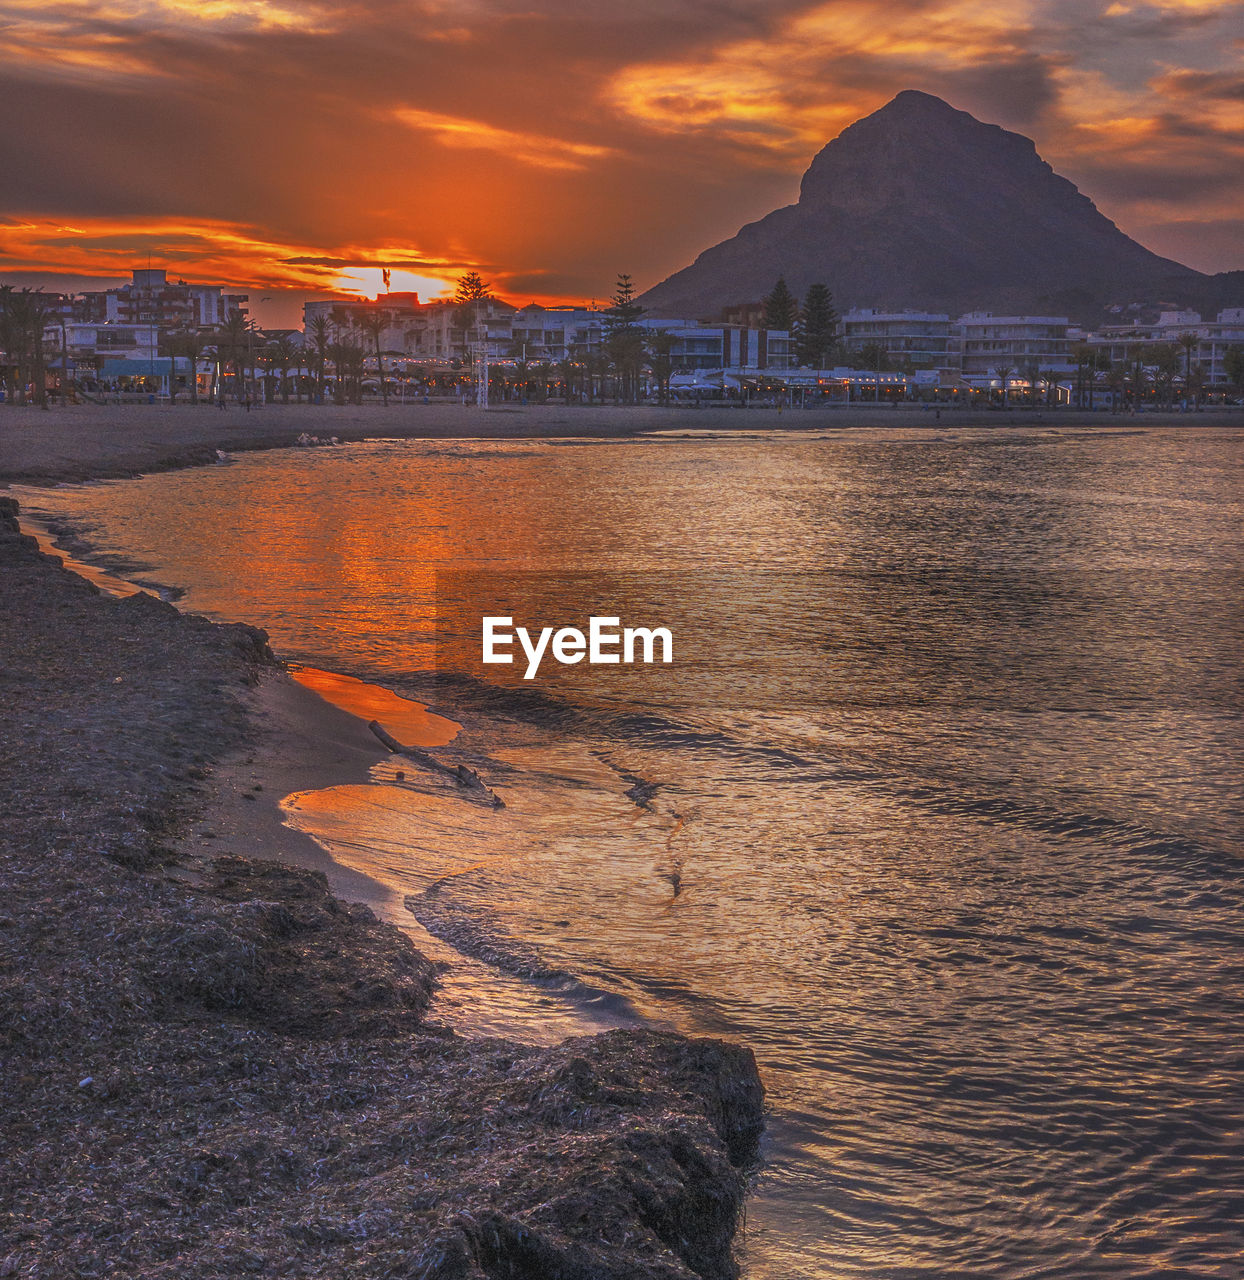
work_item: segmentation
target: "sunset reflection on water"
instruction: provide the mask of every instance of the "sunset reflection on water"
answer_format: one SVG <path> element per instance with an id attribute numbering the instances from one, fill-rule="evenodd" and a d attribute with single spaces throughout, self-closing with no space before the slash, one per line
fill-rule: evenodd
<path id="1" fill-rule="evenodd" d="M 985 1276 L 991 1279 L 1230 1275 L 1242 1251 L 1234 1188 L 1244 1122 L 1237 1039 L 1244 1008 L 1244 689 L 1244 437 L 1199 427 L 1174 431 L 883 432 L 590 443 L 390 443 L 243 459 L 235 465 L 40 496 L 102 543 L 187 591 L 184 606 L 268 627 L 281 654 L 427 703 L 399 734 L 479 773 L 506 803 L 495 810 L 395 755 L 375 767 L 372 784 L 295 796 L 289 820 L 405 896 L 422 927 L 546 999 L 748 1042 L 759 1057 L 774 1112 L 743 1251 L 754 1280 Z M 473 662 L 474 616 L 509 601 L 560 624 L 598 608 L 673 627 L 678 658 L 672 669 L 549 668 L 534 685 Z M 400 706 L 336 676 L 324 687 L 382 721 Z M 509 1030 L 536 1029 L 541 1011 L 516 999 Z"/>

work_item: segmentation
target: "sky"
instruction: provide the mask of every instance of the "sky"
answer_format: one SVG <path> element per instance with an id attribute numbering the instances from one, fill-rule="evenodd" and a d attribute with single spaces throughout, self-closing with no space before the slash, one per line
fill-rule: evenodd
<path id="1" fill-rule="evenodd" d="M 829 0 L 554 0 L 102 0 L 0 0 L 0 281 L 71 290 L 115 284 L 149 261 L 187 280 L 247 290 L 260 323 L 294 324 L 304 297 L 379 292 L 381 268 L 392 271 L 392 288 L 444 295 L 463 272 L 475 269 L 511 302 L 606 299 L 623 270 L 645 289 L 769 210 L 796 200 L 800 176 L 818 150 L 846 126 L 909 87 L 936 94 L 977 116 L 1034 137 L 1040 153 L 1128 233 L 1156 251 L 1208 272 L 1244 268 L 1244 0 Z"/>

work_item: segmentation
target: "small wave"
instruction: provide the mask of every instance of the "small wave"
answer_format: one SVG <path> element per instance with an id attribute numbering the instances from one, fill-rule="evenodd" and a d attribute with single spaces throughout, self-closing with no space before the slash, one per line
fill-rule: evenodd
<path id="1" fill-rule="evenodd" d="M 938 814 L 964 816 L 978 821 L 1079 841 L 1093 841 L 1155 863 L 1219 872 L 1239 865 L 1237 856 L 1187 836 L 1157 829 L 1139 821 L 1090 812 L 1060 810 L 1055 797 L 1018 799 L 990 792 L 987 780 L 915 774 L 894 761 L 832 758 L 807 741 L 792 745 L 748 738 L 721 728 L 695 727 L 653 710 L 617 711 L 573 703 L 538 690 L 500 688 L 464 674 L 438 673 L 434 679 L 454 706 L 470 705 L 484 712 L 539 727 L 599 736 L 614 742 L 631 741 L 652 749 L 680 752 L 710 752 L 729 759 L 779 768 L 784 782 L 803 781 L 868 788 Z"/>
<path id="2" fill-rule="evenodd" d="M 406 895 L 405 907 L 426 930 L 464 955 L 482 962 L 500 971 L 553 990 L 558 994 L 618 1021 L 638 1026 L 646 1022 L 631 1001 L 620 993 L 592 985 L 566 969 L 546 961 L 537 948 L 510 935 L 497 921 L 475 918 L 462 906 L 452 903 L 440 891 L 443 882 L 438 881 L 422 893 Z"/>

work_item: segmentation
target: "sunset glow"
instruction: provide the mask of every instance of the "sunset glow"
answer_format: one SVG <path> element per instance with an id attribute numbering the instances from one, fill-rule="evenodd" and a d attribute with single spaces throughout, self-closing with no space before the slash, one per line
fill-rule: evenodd
<path id="1" fill-rule="evenodd" d="M 50 287 L 121 279 L 149 254 L 173 274 L 290 297 L 377 291 L 382 267 L 427 298 L 473 268 L 513 301 L 575 301 L 606 296 L 621 269 L 647 287 L 748 222 L 795 198 L 803 169 L 826 141 L 906 87 L 926 90 L 979 117 L 1021 131 L 1131 236 L 1205 271 L 1244 267 L 1244 111 L 1240 0 L 1094 0 L 1028 0 L 1001 8 L 975 0 L 917 0 L 883 9 L 863 1 L 770 4 L 757 13 L 691 3 L 623 9 L 592 2 L 568 12 L 483 0 L 467 8 L 436 3 L 291 5 L 282 0 L 114 0 L 108 4 L 0 0 L 6 120 L 0 128 L 5 194 L 0 220 L 0 276 Z"/>
<path id="2" fill-rule="evenodd" d="M 367 297 L 377 297 L 389 292 L 395 293 L 416 292 L 422 301 L 432 301 L 452 294 L 454 286 L 452 281 L 398 269 L 390 271 L 387 288 L 383 276 L 383 269 L 379 267 L 365 267 L 341 271 L 333 282 L 333 288 L 348 293 L 355 293 Z"/>

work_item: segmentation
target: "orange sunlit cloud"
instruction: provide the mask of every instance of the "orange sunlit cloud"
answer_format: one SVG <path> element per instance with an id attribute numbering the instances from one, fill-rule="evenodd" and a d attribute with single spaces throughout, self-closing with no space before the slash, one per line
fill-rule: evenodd
<path id="1" fill-rule="evenodd" d="M 533 6 L 520 0 L 205 0 L 0 0 L 1 128 L 0 276 L 26 281 L 121 278 L 148 255 L 178 275 L 271 293 L 373 291 L 382 266 L 420 278 L 423 297 L 474 268 L 514 300 L 576 300 L 607 295 L 619 270 L 648 286 L 747 222 L 795 198 L 802 170 L 826 140 L 906 87 L 935 93 L 981 118 L 1018 129 L 1125 229 L 1158 250 L 1210 271 L 1244 267 L 1244 67 L 1239 39 L 1244 0 L 781 0 L 757 7 L 716 0 L 638 0 L 630 7 L 590 0 Z"/>
<path id="2" fill-rule="evenodd" d="M 559 169 L 584 169 L 587 161 L 610 155 L 610 148 L 598 145 L 572 142 L 498 127 L 476 120 L 455 117 L 412 107 L 400 107 L 392 111 L 393 118 L 413 130 L 423 132 L 451 148 L 489 151 L 538 168 Z"/>
<path id="3" fill-rule="evenodd" d="M 275 243 L 262 237 L 255 228 L 221 223 L 188 223 L 126 219 L 121 221 L 87 220 L 75 225 L 22 221 L 0 222 L 0 267 L 37 259 L 59 274 L 74 277 L 98 275 L 121 278 L 143 263 L 148 250 L 173 274 L 222 284 L 235 288 L 287 289 L 373 296 L 383 289 L 382 270 L 390 270 L 390 289 L 416 292 L 427 301 L 452 292 L 454 277 L 474 264 L 439 263 L 442 274 L 433 274 L 438 264 L 428 262 L 426 274 L 395 266 L 363 265 L 376 256 L 383 265 L 421 259 L 410 246 L 392 245 L 364 248 L 343 245 L 330 257 L 317 246 Z"/>

